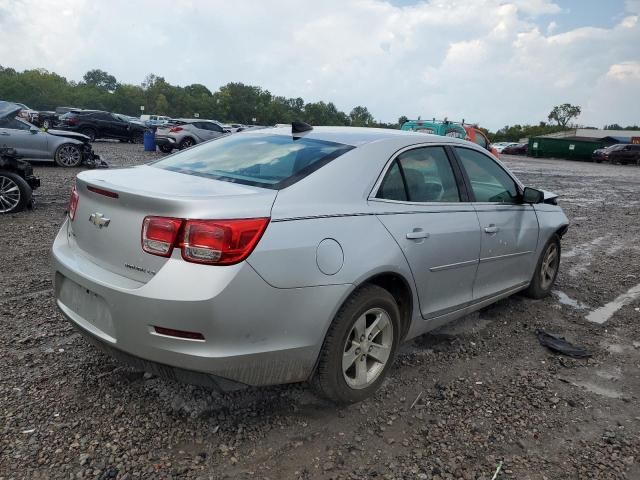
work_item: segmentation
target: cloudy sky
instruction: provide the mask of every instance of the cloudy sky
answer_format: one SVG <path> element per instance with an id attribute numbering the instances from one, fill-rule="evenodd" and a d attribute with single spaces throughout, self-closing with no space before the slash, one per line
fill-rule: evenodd
<path id="1" fill-rule="evenodd" d="M 534 123 L 544 120 L 553 105 L 568 102 L 584 107 L 578 123 L 600 127 L 607 123 L 640 124 L 640 0 L 325 0 L 319 1 L 295 0 L 0 0 L 0 30 L 6 35 L 0 45 L 0 65 L 21 69 L 42 67 L 78 81 L 88 69 L 99 68 L 108 71 L 120 81 L 138 84 L 151 72 L 175 84 L 205 83 L 212 91 L 231 80 L 258 85 L 280 96 L 330 101 L 347 112 L 355 105 L 366 105 L 378 121 L 395 121 L 400 115 L 472 120 L 493 130 L 514 123 Z"/>

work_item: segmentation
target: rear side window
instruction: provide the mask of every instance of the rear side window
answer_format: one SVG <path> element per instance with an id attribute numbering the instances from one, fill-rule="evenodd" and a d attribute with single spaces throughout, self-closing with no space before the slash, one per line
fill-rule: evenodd
<path id="1" fill-rule="evenodd" d="M 201 176 L 236 183 L 274 189 L 284 188 L 298 181 L 343 154 L 354 148 L 353 146 L 307 138 L 295 138 L 283 135 L 249 134 L 223 136 L 217 139 L 151 164 L 156 167 L 187 174 Z"/>
<path id="2" fill-rule="evenodd" d="M 442 147 L 425 147 L 409 150 L 399 155 L 392 167 L 388 171 L 376 196 L 383 199 L 416 202 L 460 202 L 460 197 L 454 174 L 447 156 Z"/>

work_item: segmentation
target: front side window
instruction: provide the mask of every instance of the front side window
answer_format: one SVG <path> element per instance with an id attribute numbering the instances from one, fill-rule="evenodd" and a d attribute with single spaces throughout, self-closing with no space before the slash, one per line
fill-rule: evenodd
<path id="1" fill-rule="evenodd" d="M 255 133 L 230 136 L 222 136 L 212 141 L 152 163 L 152 166 L 186 174 L 201 176 L 229 182 L 274 189 L 284 188 L 303 178 L 343 154 L 354 148 L 353 146 L 309 138 L 296 138 L 284 135 L 272 135 Z"/>
<path id="2" fill-rule="evenodd" d="M 476 202 L 519 203 L 520 198 L 516 184 L 510 176 L 493 160 L 489 157 L 477 151 L 466 148 L 455 147 L 458 155 L 470 181 Z"/>
<path id="3" fill-rule="evenodd" d="M 3 128 L 19 130 L 30 130 L 31 125 L 21 121 L 15 118 L 5 118 L 0 119 L 0 128 Z"/>
<path id="4" fill-rule="evenodd" d="M 406 151 L 399 155 L 394 163 L 387 173 L 376 196 L 383 199 L 416 202 L 459 202 L 460 198 L 454 174 L 443 147 L 424 147 Z"/>

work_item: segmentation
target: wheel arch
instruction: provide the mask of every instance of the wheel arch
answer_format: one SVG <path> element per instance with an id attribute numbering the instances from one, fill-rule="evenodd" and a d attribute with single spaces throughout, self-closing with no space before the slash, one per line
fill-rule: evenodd
<path id="1" fill-rule="evenodd" d="M 375 274 L 363 281 L 358 287 L 368 284 L 374 284 L 388 291 L 395 299 L 401 314 L 400 323 L 401 323 L 400 342 L 404 339 L 409 331 L 413 315 L 414 303 L 414 296 L 410 284 L 404 276 L 396 272 L 389 271 Z"/>

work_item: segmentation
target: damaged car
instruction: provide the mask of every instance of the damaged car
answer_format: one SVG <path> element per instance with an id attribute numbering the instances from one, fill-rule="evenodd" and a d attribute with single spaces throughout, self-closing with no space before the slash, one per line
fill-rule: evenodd
<path id="1" fill-rule="evenodd" d="M 0 147 L 8 147 L 14 149 L 20 157 L 31 160 L 38 160 L 53 161 L 58 165 L 64 167 L 78 167 L 84 164 L 89 167 L 107 166 L 94 152 L 91 146 L 89 137 L 75 132 L 52 130 L 45 132 L 40 131 L 36 126 L 17 116 L 21 109 L 20 105 L 2 101 L 0 105 Z"/>
<path id="2" fill-rule="evenodd" d="M 557 204 L 557 195 L 526 187 L 482 146 L 457 138 L 374 128 L 320 127 L 294 122 L 290 128 L 272 128 L 225 135 L 146 165 L 103 172 L 80 172 L 72 189 L 67 217 L 53 245 L 56 304 L 66 319 L 97 346 L 117 358 L 155 374 L 223 389 L 311 381 L 321 395 L 338 403 L 353 403 L 372 395 L 385 381 L 399 344 L 522 290 L 535 299 L 550 295 L 560 267 L 561 240 L 569 221 Z"/>
<path id="3" fill-rule="evenodd" d="M 29 163 L 19 159 L 17 154 L 14 149 L 4 147 L 0 149 L 0 214 L 11 213 L 15 213 L 33 205 L 32 192 L 40 186 L 40 180 L 33 175 L 33 168 Z"/>

